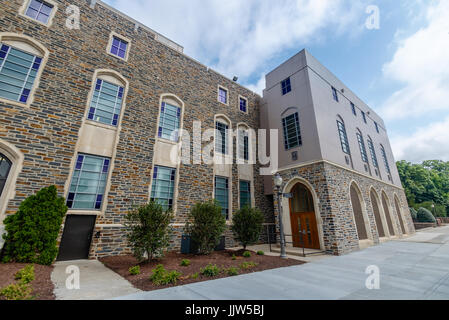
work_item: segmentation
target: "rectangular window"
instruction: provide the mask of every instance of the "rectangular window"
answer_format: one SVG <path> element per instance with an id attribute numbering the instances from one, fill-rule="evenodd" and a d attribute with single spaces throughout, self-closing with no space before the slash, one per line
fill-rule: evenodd
<path id="1" fill-rule="evenodd" d="M 228 91 L 225 89 L 220 87 L 219 90 L 219 94 L 218 98 L 219 102 L 226 104 L 228 104 Z"/>
<path id="2" fill-rule="evenodd" d="M 50 16 L 54 6 L 44 1 L 38 0 L 31 0 L 25 14 L 27 16 L 32 18 L 45 24 L 47 24 Z"/>
<path id="3" fill-rule="evenodd" d="M 119 116 L 121 111 L 123 99 L 124 89 L 123 87 L 113 84 L 101 79 L 97 79 L 95 89 L 91 100 L 89 112 L 88 119 L 91 120 L 110 125 L 117 126 L 119 120 Z"/>
<path id="4" fill-rule="evenodd" d="M 356 108 L 354 104 L 351 102 L 351 106 L 352 112 L 354 116 L 357 116 Z"/>
<path id="5" fill-rule="evenodd" d="M 332 86 L 333 99 L 337 102 L 339 102 L 338 94 L 337 90 L 333 87 Z"/>
<path id="6" fill-rule="evenodd" d="M 388 160 L 385 149 L 384 148 L 382 144 L 381 146 L 381 152 L 385 167 L 389 175 L 391 176 L 391 172 Z"/>
<path id="7" fill-rule="evenodd" d="M 249 181 L 245 181 L 241 180 L 240 183 L 240 208 L 247 206 L 251 207 L 251 189 L 250 185 L 251 185 Z"/>
<path id="8" fill-rule="evenodd" d="M 181 108 L 174 106 L 164 102 L 162 102 L 159 122 L 158 137 L 161 138 L 173 141 L 178 141 L 178 135 L 177 130 L 179 130 L 180 126 Z"/>
<path id="9" fill-rule="evenodd" d="M 239 102 L 240 107 L 240 111 L 245 112 L 246 114 L 247 110 L 247 100 L 243 98 L 240 97 L 239 99 L 240 103 Z"/>
<path id="10" fill-rule="evenodd" d="M 10 100 L 25 103 L 27 102 L 41 64 L 42 58 L 33 55 L 5 44 L 1 44 L 0 53 L 0 97 Z"/>
<path id="11" fill-rule="evenodd" d="M 374 145 L 371 139 L 368 139 L 368 145 L 371 155 L 373 164 L 375 168 L 379 168 L 377 157 L 375 151 Z"/>
<path id="12" fill-rule="evenodd" d="M 128 42 L 125 41 L 115 36 L 113 36 L 112 44 L 111 46 L 110 53 L 119 57 L 125 60 L 127 51 L 128 46 Z"/>
<path id="13" fill-rule="evenodd" d="M 86 210 L 100 210 L 103 202 L 107 179 L 109 170 L 110 162 L 109 158 L 94 156 L 83 154 L 79 154 L 77 160 L 71 183 L 67 201 L 67 205 L 69 209 Z"/>
<path id="14" fill-rule="evenodd" d="M 175 181 L 176 173 L 176 169 L 158 166 L 154 167 L 152 186 L 151 196 L 151 200 L 156 202 L 163 206 L 165 210 L 171 209 L 173 208 Z"/>
<path id="15" fill-rule="evenodd" d="M 239 152 L 239 158 L 244 160 L 247 161 L 249 160 L 249 140 L 248 131 L 240 129 L 238 131 L 238 138 L 239 146 L 238 144 Z"/>
<path id="16" fill-rule="evenodd" d="M 378 123 L 376 122 L 374 122 L 377 134 L 378 133 L 380 133 Z"/>
<path id="17" fill-rule="evenodd" d="M 346 131 L 345 126 L 341 121 L 337 120 L 337 123 L 340 140 L 343 152 L 349 155 L 350 155 L 350 149 Z"/>
<path id="18" fill-rule="evenodd" d="M 367 154 L 366 149 L 362 135 L 359 133 L 357 133 L 357 137 L 360 149 L 362 161 L 366 163 L 368 163 L 369 162 Z"/>
<path id="19" fill-rule="evenodd" d="M 367 120 L 365 112 L 361 111 L 363 120 L 366 125 L 367 121 Z"/>
<path id="20" fill-rule="evenodd" d="M 284 95 L 290 92 L 291 90 L 291 84 L 290 77 L 286 79 L 281 82 L 282 91 L 282 95 Z"/>
<path id="21" fill-rule="evenodd" d="M 220 177 L 215 177 L 215 198 L 218 202 L 222 209 L 222 214 L 227 218 L 225 219 L 229 219 L 229 180 L 228 178 Z"/>
<path id="22" fill-rule="evenodd" d="M 216 122 L 216 135 L 215 148 L 216 152 L 223 154 L 228 154 L 228 129 L 229 129 L 228 125 L 224 124 L 220 122 Z"/>
<path id="23" fill-rule="evenodd" d="M 299 118 L 298 112 L 293 114 L 283 119 L 282 118 L 284 137 L 284 145 L 286 150 L 288 150 L 302 145 L 302 140 L 300 131 Z"/>

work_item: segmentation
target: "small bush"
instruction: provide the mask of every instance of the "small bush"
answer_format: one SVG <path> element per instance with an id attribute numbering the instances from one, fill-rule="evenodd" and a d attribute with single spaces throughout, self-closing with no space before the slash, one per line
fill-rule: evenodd
<path id="1" fill-rule="evenodd" d="M 257 255 L 262 256 L 264 255 L 264 251 L 260 250 L 258 252 L 257 250 Z"/>
<path id="2" fill-rule="evenodd" d="M 199 277 L 199 273 L 198 272 L 193 274 L 190 276 L 192 279 L 197 279 Z"/>
<path id="3" fill-rule="evenodd" d="M 185 232 L 191 236 L 192 241 L 198 249 L 200 254 L 210 254 L 219 243 L 222 235 L 226 228 L 226 219 L 222 212 L 221 208 L 217 202 L 213 200 L 202 203 L 197 203 L 192 209 L 189 214 L 189 222 L 187 223 Z"/>
<path id="4" fill-rule="evenodd" d="M 207 266 L 201 269 L 201 274 L 202 274 L 208 277 L 212 277 L 216 276 L 220 273 L 220 269 L 215 265 L 209 264 Z"/>
<path id="5" fill-rule="evenodd" d="M 260 210 L 246 206 L 238 211 L 233 215 L 233 221 L 232 230 L 237 239 L 242 245 L 245 251 L 248 245 L 254 244 L 258 241 L 263 227 L 264 217 Z"/>
<path id="6" fill-rule="evenodd" d="M 58 196 L 56 186 L 51 186 L 38 191 L 36 194 L 29 197 L 20 204 L 19 209 L 15 214 L 7 217 L 4 222 L 6 232 L 3 236 L 5 243 L 1 255 L 1 260 L 6 263 L 11 261 L 26 263 L 36 263 L 44 265 L 51 265 L 55 259 L 58 253 L 57 240 L 63 219 L 68 209 L 63 198 Z"/>
<path id="7" fill-rule="evenodd" d="M 184 267 L 186 267 L 190 265 L 191 263 L 192 262 L 188 259 L 184 259 L 182 260 L 180 265 Z"/>
<path id="8" fill-rule="evenodd" d="M 0 297 L 4 297 L 7 300 L 31 300 L 35 297 L 32 296 L 32 289 L 30 285 L 26 283 L 20 282 L 19 283 L 13 284 L 10 285 L 0 290 Z"/>
<path id="9" fill-rule="evenodd" d="M 164 266 L 160 264 L 155 267 L 157 268 L 152 270 L 153 274 L 150 276 L 150 280 L 156 285 L 161 286 L 161 285 L 176 284 L 180 277 L 183 274 L 175 270 L 173 271 L 169 271 L 165 270 Z"/>
<path id="10" fill-rule="evenodd" d="M 21 283 L 28 284 L 34 280 L 35 278 L 34 265 L 30 264 L 32 265 L 28 265 L 22 269 L 18 271 L 15 275 L 15 279 L 20 281 Z"/>
<path id="11" fill-rule="evenodd" d="M 435 223 L 436 221 L 435 217 L 434 217 L 430 211 L 424 208 L 419 208 L 417 215 L 418 222 L 422 222 Z"/>
<path id="12" fill-rule="evenodd" d="M 129 270 L 130 275 L 139 275 L 141 272 L 140 266 L 138 265 L 132 267 L 130 267 Z"/>
<path id="13" fill-rule="evenodd" d="M 235 276 L 239 274 L 238 269 L 235 267 L 231 267 L 226 270 L 228 276 Z"/>
<path id="14" fill-rule="evenodd" d="M 232 255 L 232 260 L 237 260 L 237 258 L 235 254 Z"/>
<path id="15" fill-rule="evenodd" d="M 165 248 L 169 246 L 170 235 L 171 233 L 170 223 L 173 216 L 171 210 L 166 210 L 158 203 L 152 201 L 145 205 L 135 208 L 125 216 L 125 225 L 129 232 L 127 237 L 132 249 L 134 255 L 139 261 L 143 261 L 146 254 L 147 262 L 151 261 L 155 255 L 162 255 Z"/>
<path id="16" fill-rule="evenodd" d="M 252 257 L 251 256 L 251 253 L 249 251 L 245 251 L 243 254 L 243 257 L 248 258 Z"/>
<path id="17" fill-rule="evenodd" d="M 252 262 L 243 262 L 240 266 L 241 269 L 244 270 L 250 269 L 255 267 L 259 264 Z"/>
<path id="18" fill-rule="evenodd" d="M 416 221 L 417 221 L 417 212 L 414 208 L 410 208 L 410 212 L 413 220 Z"/>

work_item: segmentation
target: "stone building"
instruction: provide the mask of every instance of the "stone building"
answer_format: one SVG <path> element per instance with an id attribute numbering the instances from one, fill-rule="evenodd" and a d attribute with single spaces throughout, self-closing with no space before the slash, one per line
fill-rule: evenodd
<path id="1" fill-rule="evenodd" d="M 260 175 L 260 162 L 254 162 L 256 141 L 250 129 L 279 129 L 279 171 L 284 179 L 283 193 L 293 193 L 293 199 L 283 198 L 283 219 L 292 243 L 320 249 L 336 254 L 342 254 L 386 238 L 414 232 L 404 193 L 401 186 L 383 122 L 377 115 L 309 54 L 303 51 L 267 75 L 267 88 L 262 97 L 185 55 L 181 46 L 100 1 L 12 0 L 1 2 L 0 25 L 0 229 L 5 216 L 15 213 L 23 200 L 44 187 L 55 185 L 70 207 L 61 234 L 60 259 L 91 258 L 129 253 L 123 224 L 125 216 L 132 206 L 154 199 L 175 212 L 171 249 L 178 250 L 189 210 L 194 203 L 214 198 L 219 201 L 230 225 L 233 213 L 246 203 L 260 208 L 265 215 L 267 224 L 278 222 L 277 199 L 273 194 L 272 175 Z M 215 152 L 211 163 L 204 163 L 202 152 L 211 146 Z M 75 28 L 70 18 L 79 9 L 80 29 Z M 227 246 L 233 246 L 233 236 L 226 231 Z M 181 129 L 190 134 L 191 140 L 186 145 Z M 369 151 L 359 152 L 366 139 Z M 209 129 L 215 129 L 209 139 L 204 139 Z M 311 231 L 301 238 L 299 230 Z M 176 161 L 187 154 L 189 161 Z M 234 160 L 229 164 L 220 160 Z"/>

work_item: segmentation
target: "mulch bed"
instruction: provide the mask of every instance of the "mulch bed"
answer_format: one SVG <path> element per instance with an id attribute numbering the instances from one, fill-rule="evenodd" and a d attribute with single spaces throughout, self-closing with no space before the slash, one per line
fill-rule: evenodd
<path id="1" fill-rule="evenodd" d="M 55 297 L 53 293 L 54 286 L 51 280 L 51 274 L 53 270 L 53 266 L 45 266 L 34 264 L 35 275 L 35 279 L 30 284 L 33 289 L 33 296 L 35 296 L 35 300 L 55 300 Z M 0 263 L 0 288 L 3 288 L 11 284 L 15 283 L 15 275 L 20 269 L 24 268 L 28 264 L 20 263 L 5 263 L 7 264 Z"/>
<path id="2" fill-rule="evenodd" d="M 228 250 L 213 253 L 207 256 L 193 255 L 186 255 L 178 253 L 167 253 L 165 257 L 147 264 L 143 263 L 140 264 L 141 275 L 129 275 L 129 268 L 138 264 L 137 260 L 132 256 L 113 256 L 99 259 L 104 265 L 128 280 L 135 287 L 141 290 L 149 291 L 198 282 L 228 277 L 227 272 L 222 272 L 216 277 L 208 277 L 201 275 L 200 270 L 210 263 L 221 268 L 237 267 L 239 275 L 271 269 L 304 264 L 304 262 L 291 259 L 282 259 L 278 257 L 270 256 L 258 256 L 255 252 L 251 252 L 251 258 L 242 257 L 243 250 L 237 252 Z M 181 279 L 175 285 L 155 286 L 149 279 L 152 271 L 158 264 L 162 264 L 166 270 L 171 271 L 175 270 L 182 273 Z M 239 268 L 243 262 L 253 262 L 258 264 L 257 266 L 246 270 Z M 180 266 L 182 259 L 189 259 L 191 263 L 188 267 Z M 195 279 L 189 277 L 196 273 L 200 273 L 199 277 Z M 234 253 L 238 259 L 231 260 Z"/>

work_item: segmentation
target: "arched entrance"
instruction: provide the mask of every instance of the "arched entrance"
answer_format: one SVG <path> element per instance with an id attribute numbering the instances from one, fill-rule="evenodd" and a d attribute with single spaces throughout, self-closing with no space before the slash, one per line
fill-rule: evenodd
<path id="1" fill-rule="evenodd" d="M 356 227 L 359 240 L 365 240 L 369 239 L 367 230 L 366 229 L 365 220 L 363 214 L 362 207 L 360 199 L 358 190 L 354 183 L 351 185 L 350 192 L 351 200 Z"/>
<path id="2" fill-rule="evenodd" d="M 395 195 L 394 199 L 395 207 L 400 224 L 401 230 L 402 230 L 402 234 L 407 234 L 404 223 L 402 214 L 400 208 L 399 201 L 396 195 Z"/>
<path id="3" fill-rule="evenodd" d="M 297 183 L 293 188 L 291 192 L 293 197 L 290 200 L 290 216 L 293 244 L 296 247 L 303 247 L 313 249 L 320 249 L 320 244 L 316 218 L 312 194 L 308 188 L 303 183 Z"/>
<path id="4" fill-rule="evenodd" d="M 390 211 L 389 205 L 389 201 L 385 193 L 383 191 L 382 193 L 382 204 L 386 218 L 387 223 L 390 235 L 390 236 L 394 236 L 395 234 L 394 226 L 393 225 L 391 216 Z"/>
<path id="5" fill-rule="evenodd" d="M 375 221 L 377 226 L 378 234 L 379 238 L 385 237 L 385 231 L 383 227 L 383 224 L 379 208 L 378 199 L 377 195 L 375 194 L 374 190 L 371 190 L 370 194 L 370 198 L 374 213 Z"/>
<path id="6" fill-rule="evenodd" d="M 8 176 L 12 166 L 12 163 L 4 154 L 0 153 L 0 198 L 2 194 L 7 181 Z"/>

